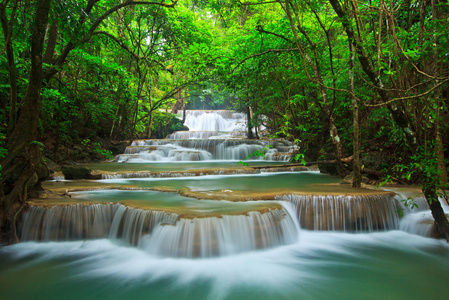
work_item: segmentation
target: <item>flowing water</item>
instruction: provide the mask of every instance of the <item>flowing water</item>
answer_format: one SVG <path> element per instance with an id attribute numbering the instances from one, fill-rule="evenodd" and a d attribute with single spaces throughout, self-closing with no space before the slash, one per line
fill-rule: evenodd
<path id="1" fill-rule="evenodd" d="M 251 141 L 243 139 L 244 115 L 227 111 L 187 111 L 186 122 L 192 131 L 176 133 L 161 141 L 153 140 L 138 140 L 112 163 L 87 166 L 99 171 L 104 179 L 92 181 L 48 181 L 45 186 L 57 191 L 70 191 L 71 198 L 36 200 L 18 225 L 22 243 L 0 248 L 0 299 L 407 299 L 444 298 L 449 292 L 449 246 L 444 241 L 431 238 L 433 225 L 425 202 L 422 197 L 409 191 L 386 191 L 364 190 L 354 194 L 350 188 L 336 184 L 340 179 L 310 171 L 278 169 L 249 169 L 236 163 L 255 150 L 266 150 L 265 159 L 254 157 L 248 161 L 249 166 L 275 164 L 292 156 L 295 147 L 284 141 L 275 141 L 270 149 L 267 141 Z M 415 197 L 419 207 L 413 210 L 398 200 Z"/>

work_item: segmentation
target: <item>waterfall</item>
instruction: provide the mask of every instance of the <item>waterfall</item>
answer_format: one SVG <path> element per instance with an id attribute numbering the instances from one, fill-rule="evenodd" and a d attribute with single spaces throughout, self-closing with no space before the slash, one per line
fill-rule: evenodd
<path id="1" fill-rule="evenodd" d="M 190 110 L 186 111 L 185 125 L 189 127 L 190 131 L 224 131 L 228 132 L 237 131 L 245 131 L 246 127 L 246 117 L 244 113 L 239 113 L 231 111 L 225 110 L 210 111 Z M 182 111 L 180 116 L 182 119 Z"/>
<path id="2" fill-rule="evenodd" d="M 21 241 L 62 241 L 106 238 L 135 246 L 153 255 L 159 256 L 192 258 L 223 256 L 292 244 L 298 241 L 300 228 L 311 230 L 354 232 L 366 232 L 395 230 L 399 229 L 428 237 L 433 231 L 433 222 L 426 221 L 431 219 L 429 212 L 409 213 L 400 221 L 398 211 L 398 203 L 393 194 L 347 196 L 339 195 L 311 195 L 287 194 L 276 197 L 283 208 L 264 211 L 252 211 L 239 215 L 226 215 L 207 217 L 184 218 L 177 214 L 160 211 L 139 209 L 111 203 L 102 204 L 58 206 L 50 207 L 32 206 L 24 213 L 19 230 Z"/>
<path id="3" fill-rule="evenodd" d="M 435 221 L 430 210 L 428 205 L 427 200 L 423 195 L 415 195 L 412 197 L 406 197 L 406 195 L 402 193 L 398 193 L 397 199 L 400 204 L 400 209 L 402 210 L 403 216 L 400 223 L 400 230 L 414 234 L 429 237 L 437 235 L 437 230 L 434 223 Z M 449 213 L 449 207 L 445 200 L 441 198 L 439 198 L 440 203 L 443 209 L 447 213 L 445 214 Z M 416 207 L 409 204 L 405 205 L 405 201 L 399 201 L 406 199 L 412 200 L 409 198 L 413 198 L 413 202 L 417 205 Z"/>
<path id="4" fill-rule="evenodd" d="M 124 242 L 130 245 L 136 246 L 152 254 L 160 256 L 187 257 L 203 257 L 220 256 L 290 244 L 297 241 L 299 229 L 295 224 L 294 217 L 285 209 L 275 209 L 264 212 L 252 211 L 242 215 L 225 215 L 218 217 L 209 217 L 188 219 L 180 218 L 177 214 L 160 211 L 145 210 L 132 208 L 119 204 L 93 204 L 91 205 L 80 205 L 45 207 L 33 206 L 24 214 L 20 237 L 22 241 L 60 241 L 107 238 Z"/>
<path id="5" fill-rule="evenodd" d="M 45 207 L 35 206 L 30 207 L 23 217 L 23 223 L 20 238 L 23 241 L 29 241 L 33 240 L 44 241 L 52 241 L 106 238 L 118 238 L 132 245 L 136 245 L 140 236 L 145 233 L 150 233 L 159 223 L 171 223 L 177 219 L 177 215 L 159 211 L 146 211 L 139 209 L 129 208 L 119 204 L 97 204 L 87 205 L 78 204 L 78 205 Z"/>
<path id="6" fill-rule="evenodd" d="M 384 188 L 384 190 L 396 193 L 396 201 L 398 204 L 398 210 L 402 216 L 400 223 L 399 230 L 426 237 L 437 236 L 437 230 L 434 224 L 434 219 L 429 208 L 426 197 L 418 190 L 413 188 L 409 189 L 389 187 L 390 188 Z M 440 204 L 447 215 L 449 212 L 449 205 L 443 198 L 439 198 Z"/>
<path id="7" fill-rule="evenodd" d="M 163 140 L 136 140 L 132 142 L 131 146 L 127 147 L 124 154 L 118 155 L 114 159 L 119 162 L 142 162 L 163 161 L 167 162 L 188 161 L 233 160 L 243 160 L 248 159 L 248 155 L 256 151 L 267 149 L 265 157 L 254 157 L 250 159 L 277 161 L 289 161 L 297 147 L 293 143 L 282 140 L 253 140 L 243 139 L 246 135 L 246 118 L 245 114 L 226 110 L 210 111 L 187 110 L 185 125 L 189 127 L 190 131 L 185 131 L 175 132 Z M 271 148 L 266 147 L 271 144 Z"/>
<path id="8" fill-rule="evenodd" d="M 177 140 L 182 139 L 219 139 L 223 139 L 238 138 L 242 139 L 247 136 L 245 131 L 222 132 L 216 131 L 177 131 L 167 136 L 167 139 L 173 139 Z"/>
<path id="9" fill-rule="evenodd" d="M 229 139 L 220 139 L 192 139 L 176 140 L 172 139 L 158 140 L 139 140 L 133 141 L 132 145 L 126 148 L 124 154 L 116 156 L 115 160 L 119 162 L 167 161 L 193 161 L 216 160 L 242 160 L 247 159 L 248 155 L 256 151 L 266 148 L 266 159 L 274 161 L 288 161 L 291 157 L 296 148 L 291 142 L 279 140 L 275 141 L 261 140 Z M 263 157 L 254 157 L 251 159 L 263 160 Z M 271 144 L 271 148 L 267 147 Z"/>
<path id="10" fill-rule="evenodd" d="M 260 174 L 262 170 L 252 169 L 225 169 L 227 170 L 219 169 L 205 169 L 207 170 L 193 171 L 182 171 L 160 172 L 128 172 L 118 173 L 102 174 L 102 179 L 120 179 L 143 178 L 169 178 L 205 176 L 206 175 L 228 175 L 251 174 Z M 269 169 L 263 171 L 265 172 L 275 172 L 300 170 L 303 171 L 308 169 L 300 167 L 294 168 L 281 168 Z"/>
<path id="11" fill-rule="evenodd" d="M 152 235 L 145 238 L 142 243 L 142 247 L 147 251 L 153 254 L 161 256 L 184 257 L 200 257 L 223 256 L 260 249 L 264 249 L 293 243 L 297 241 L 299 233 L 292 217 L 288 213 L 286 209 L 280 210 L 272 210 L 266 213 L 254 212 L 250 212 L 246 215 L 224 215 L 220 217 L 185 219 L 181 219 L 176 225 L 160 226 L 156 229 Z"/>
<path id="12" fill-rule="evenodd" d="M 297 215 L 301 228 L 312 230 L 326 230 L 352 232 L 368 232 L 384 230 L 393 230 L 399 228 L 399 218 L 396 201 L 392 194 L 374 195 L 353 196 L 309 195 L 290 194 L 277 197 L 278 200 L 285 200 L 295 204 Z"/>

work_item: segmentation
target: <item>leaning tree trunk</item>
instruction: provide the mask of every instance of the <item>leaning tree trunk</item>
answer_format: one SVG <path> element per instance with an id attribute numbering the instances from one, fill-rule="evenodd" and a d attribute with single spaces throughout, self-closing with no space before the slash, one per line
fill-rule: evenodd
<path id="1" fill-rule="evenodd" d="M 438 230 L 442 237 L 446 239 L 449 244 L 449 222 L 439 201 L 438 197 L 436 185 L 432 183 L 425 182 L 422 190 L 426 198 L 430 208 L 432 215 L 435 220 L 435 224 Z"/>
<path id="2" fill-rule="evenodd" d="M 41 151 L 38 141 L 38 124 L 41 105 L 41 99 L 40 95 L 43 82 L 42 57 L 44 40 L 51 0 L 38 0 L 37 5 L 31 42 L 31 66 L 29 82 L 24 104 L 16 124 L 8 140 L 8 154 L 1 162 L 3 172 L 3 176 L 1 181 L 0 220 L 1 225 L 0 230 L 0 243 L 12 243 L 17 241 L 15 225 L 15 220 L 18 214 L 25 206 L 29 191 L 37 182 L 38 177 L 36 173 L 38 167 L 41 160 Z"/>

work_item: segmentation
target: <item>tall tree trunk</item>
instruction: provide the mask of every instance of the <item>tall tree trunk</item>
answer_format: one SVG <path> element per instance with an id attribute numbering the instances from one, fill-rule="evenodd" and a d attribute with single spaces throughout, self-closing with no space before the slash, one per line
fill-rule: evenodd
<path id="1" fill-rule="evenodd" d="M 252 129 L 252 116 L 250 106 L 248 106 L 246 107 L 247 121 L 247 138 L 250 139 L 254 139 L 254 137 Z"/>
<path id="2" fill-rule="evenodd" d="M 183 106 L 183 113 L 182 122 L 183 126 L 185 124 L 186 116 L 186 104 L 184 101 Z"/>
<path id="3" fill-rule="evenodd" d="M 9 110 L 8 131 L 7 129 L 8 137 L 14 129 L 16 123 L 17 113 L 18 90 L 17 83 L 17 70 L 15 65 L 15 61 L 12 41 L 13 39 L 12 34 L 12 30 L 11 25 L 7 17 L 6 12 L 7 1 L 2 1 L 0 4 L 0 21 L 2 28 L 5 43 L 4 48 L 6 51 L 6 55 L 8 66 L 10 90 L 9 97 Z M 11 18 L 14 18 L 14 14 L 17 7 L 17 1 L 12 13 Z"/>
<path id="4" fill-rule="evenodd" d="M 437 161 L 439 173 L 439 177 L 440 183 L 443 186 L 447 185 L 448 181 L 448 175 L 447 166 L 444 160 L 445 159 L 444 154 L 444 149 L 442 132 L 441 127 L 441 106 L 442 106 L 440 94 L 440 88 L 436 88 L 434 92 L 435 92 L 436 109 L 436 117 L 434 125 L 435 127 L 435 150 Z"/>
<path id="5" fill-rule="evenodd" d="M 355 55 L 351 39 L 349 39 L 349 50 L 350 54 L 349 61 L 349 83 L 350 97 L 352 102 L 353 110 L 353 154 L 354 158 L 353 163 L 353 177 L 352 186 L 355 188 L 361 188 L 361 178 L 360 155 L 359 116 L 359 109 L 357 101 L 355 96 L 354 77 L 354 70 Z"/>
<path id="6" fill-rule="evenodd" d="M 57 42 L 58 30 L 58 26 L 59 20 L 57 16 L 56 19 L 55 19 L 50 27 L 49 32 L 47 45 L 43 60 L 44 64 L 51 64 L 53 60 L 54 51 L 56 47 Z"/>
<path id="7" fill-rule="evenodd" d="M 437 162 L 438 166 L 440 183 L 445 186 L 448 182 L 448 175 L 447 168 L 446 164 L 444 160 L 444 152 L 443 139 L 441 131 L 441 108 L 442 104 L 441 97 L 441 88 L 437 87 L 434 91 L 434 96 L 436 104 L 436 117 L 434 127 L 435 125 L 435 151 L 437 158 Z M 439 76 L 440 70 L 440 66 L 438 62 L 439 53 L 438 52 L 438 47 L 434 47 L 433 54 L 433 70 L 434 76 Z M 432 13 L 434 21 L 440 19 L 437 6 L 436 8 L 436 0 L 432 0 Z M 437 29 L 435 24 L 434 26 L 434 33 L 437 37 Z M 435 80 L 435 85 L 438 85 L 438 79 Z M 435 45 L 439 41 L 434 40 Z"/>
<path id="8" fill-rule="evenodd" d="M 17 238 L 15 230 L 15 219 L 18 213 L 25 205 L 29 190 L 37 181 L 36 171 L 41 159 L 41 149 L 37 142 L 38 136 L 38 128 L 39 114 L 41 106 L 41 99 L 40 95 L 43 82 L 42 60 L 43 46 L 51 0 L 38 0 L 37 5 L 31 42 L 31 66 L 29 82 L 24 104 L 16 125 L 8 141 L 8 155 L 2 160 L 1 164 L 4 171 L 3 177 L 1 181 L 1 194 L 0 207 L 1 211 L 0 215 L 1 229 L 0 241 L 8 243 L 16 242 Z"/>

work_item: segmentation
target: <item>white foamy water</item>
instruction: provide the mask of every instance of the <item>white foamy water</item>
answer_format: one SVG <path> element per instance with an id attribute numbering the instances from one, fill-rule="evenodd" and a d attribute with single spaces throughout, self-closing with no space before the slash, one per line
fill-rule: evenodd
<path id="1" fill-rule="evenodd" d="M 244 139 L 246 130 L 246 119 L 245 114 L 225 110 L 213 111 L 187 110 L 185 125 L 189 127 L 190 131 L 175 132 L 163 140 L 134 140 L 131 146 L 126 148 L 125 153 L 115 157 L 116 162 L 166 162 L 224 160 L 239 160 L 253 159 L 273 161 L 289 161 L 297 147 L 290 142 L 282 140 L 250 140 Z M 267 152 L 265 156 L 250 157 L 249 154 L 263 150 Z"/>
<path id="2" fill-rule="evenodd" d="M 222 131 L 226 132 L 239 131 L 245 131 L 246 125 L 246 118 L 245 114 L 229 111 L 197 111 L 187 110 L 186 113 L 185 125 L 189 127 L 190 131 Z"/>
<path id="3" fill-rule="evenodd" d="M 8 268 L 0 268 L 0 280 L 7 277 L 21 276 L 20 289 L 14 290 L 14 284 L 0 287 L 4 299 L 10 299 L 14 296 L 34 295 L 33 299 L 56 299 L 63 294 L 65 299 L 76 299 L 82 296 L 90 299 L 111 298 L 118 299 L 137 298 L 182 299 L 365 299 L 368 294 L 370 299 L 421 299 L 427 295 L 440 298 L 447 294 L 446 284 L 449 277 L 449 247 L 445 242 L 424 238 L 398 231 L 367 234 L 352 234 L 303 231 L 297 243 L 271 249 L 247 252 L 223 257 L 202 259 L 166 258 L 150 254 L 138 248 L 125 247 L 105 239 L 88 241 L 40 243 L 30 242 L 0 248 L 0 257 L 21 266 L 19 271 Z M 32 280 L 44 275 L 46 279 L 39 283 L 43 289 L 41 294 L 33 290 Z M 36 269 L 42 269 L 38 274 L 32 271 Z M 51 285 L 54 290 L 47 290 Z"/>

